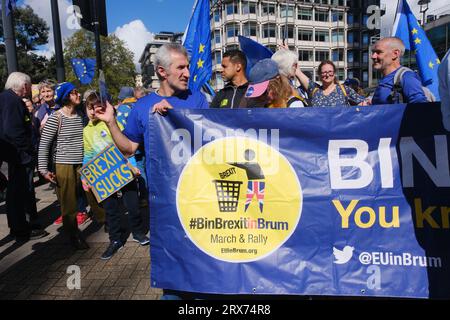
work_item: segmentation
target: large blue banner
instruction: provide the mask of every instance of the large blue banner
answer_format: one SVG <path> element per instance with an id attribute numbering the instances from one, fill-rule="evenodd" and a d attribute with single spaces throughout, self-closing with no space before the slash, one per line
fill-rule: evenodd
<path id="1" fill-rule="evenodd" d="M 150 185 L 152 287 L 205 293 L 374 296 L 407 297 L 450 297 L 450 192 L 449 137 L 442 125 L 439 104 L 338 108 L 194 110 L 171 110 L 166 117 L 150 114 L 150 136 L 147 140 L 147 162 Z"/>

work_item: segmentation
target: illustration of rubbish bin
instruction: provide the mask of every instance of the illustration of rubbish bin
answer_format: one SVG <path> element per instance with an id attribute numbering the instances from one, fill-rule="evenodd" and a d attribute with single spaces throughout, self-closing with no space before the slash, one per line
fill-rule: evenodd
<path id="1" fill-rule="evenodd" d="M 238 207 L 239 201 L 240 188 L 243 183 L 239 181 L 214 180 L 213 180 L 215 184 L 218 201 L 219 207 L 220 212 L 236 212 Z"/>

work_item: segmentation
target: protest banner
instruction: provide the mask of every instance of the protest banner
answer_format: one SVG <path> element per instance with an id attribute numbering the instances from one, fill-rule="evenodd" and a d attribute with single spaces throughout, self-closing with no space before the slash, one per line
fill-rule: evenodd
<path id="1" fill-rule="evenodd" d="M 151 283 L 153 287 L 194 292 L 232 294 L 265 294 L 403 297 L 450 297 L 450 248 L 450 201 L 449 136 L 443 127 L 439 104 L 401 105 L 384 106 L 280 109 L 193 110 L 171 110 L 166 117 L 150 116 L 148 163 L 151 221 Z"/>
<path id="2" fill-rule="evenodd" d="M 134 175 L 131 166 L 128 161 L 114 144 L 107 147 L 84 166 L 80 170 L 81 178 L 85 180 L 92 188 L 92 190 L 98 202 L 103 201 L 111 195 L 118 191 L 134 179 Z"/>

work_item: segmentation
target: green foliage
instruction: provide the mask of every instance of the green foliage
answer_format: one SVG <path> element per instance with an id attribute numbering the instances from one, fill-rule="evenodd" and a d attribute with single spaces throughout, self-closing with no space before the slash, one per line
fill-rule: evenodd
<path id="1" fill-rule="evenodd" d="M 46 22 L 41 18 L 34 13 L 33 9 L 29 5 L 24 7 L 18 7 L 14 14 L 15 18 L 15 31 L 16 40 L 18 44 L 18 48 L 22 49 L 26 51 L 36 50 L 38 46 L 47 44 L 48 40 L 49 28 Z"/>
<path id="2" fill-rule="evenodd" d="M 110 35 L 107 37 L 101 37 L 101 43 L 103 66 L 106 81 L 109 93 L 116 99 L 122 86 L 134 86 L 135 68 L 133 61 L 133 53 L 125 47 L 125 43 L 114 35 Z M 70 59 L 75 58 L 96 58 L 95 44 L 93 33 L 82 29 L 73 34 L 72 37 L 65 41 L 64 57 L 66 73 L 66 79 L 80 87 L 81 92 L 89 89 L 89 86 L 81 86 L 74 73 L 70 63 Z M 98 90 L 98 75 L 96 71 L 95 77 L 91 85 L 94 89 Z"/>
<path id="3" fill-rule="evenodd" d="M 54 78 L 56 73 L 55 68 L 52 69 L 49 62 L 45 57 L 37 55 L 30 51 L 36 50 L 38 46 L 47 44 L 49 28 L 45 21 L 35 14 L 30 6 L 19 7 L 14 11 L 15 27 L 15 33 L 17 48 L 18 70 L 31 76 L 33 83 L 37 83 L 46 78 Z M 7 78 L 7 66 L 4 45 L 0 45 L 0 88 L 3 88 Z M 0 15 L 0 37 L 3 41 L 3 29 Z"/>

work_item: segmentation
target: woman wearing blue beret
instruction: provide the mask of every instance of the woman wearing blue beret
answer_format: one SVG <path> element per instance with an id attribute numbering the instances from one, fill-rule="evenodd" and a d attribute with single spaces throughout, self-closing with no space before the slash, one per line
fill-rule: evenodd
<path id="1" fill-rule="evenodd" d="M 80 176 L 78 171 L 81 167 L 83 160 L 83 129 L 85 120 L 81 113 L 77 110 L 77 106 L 81 103 L 81 97 L 75 86 L 69 82 L 65 82 L 56 86 L 55 93 L 55 102 L 62 107 L 58 111 L 51 115 L 44 126 L 39 147 L 38 168 L 41 174 L 49 181 L 57 184 L 57 193 L 61 208 L 61 212 L 63 219 L 63 229 L 67 233 L 74 248 L 78 250 L 90 248 L 82 237 L 78 228 L 77 219 L 77 194 L 81 188 Z M 48 168 L 48 161 L 53 141 L 56 141 L 56 148 L 53 156 L 55 168 Z"/>

